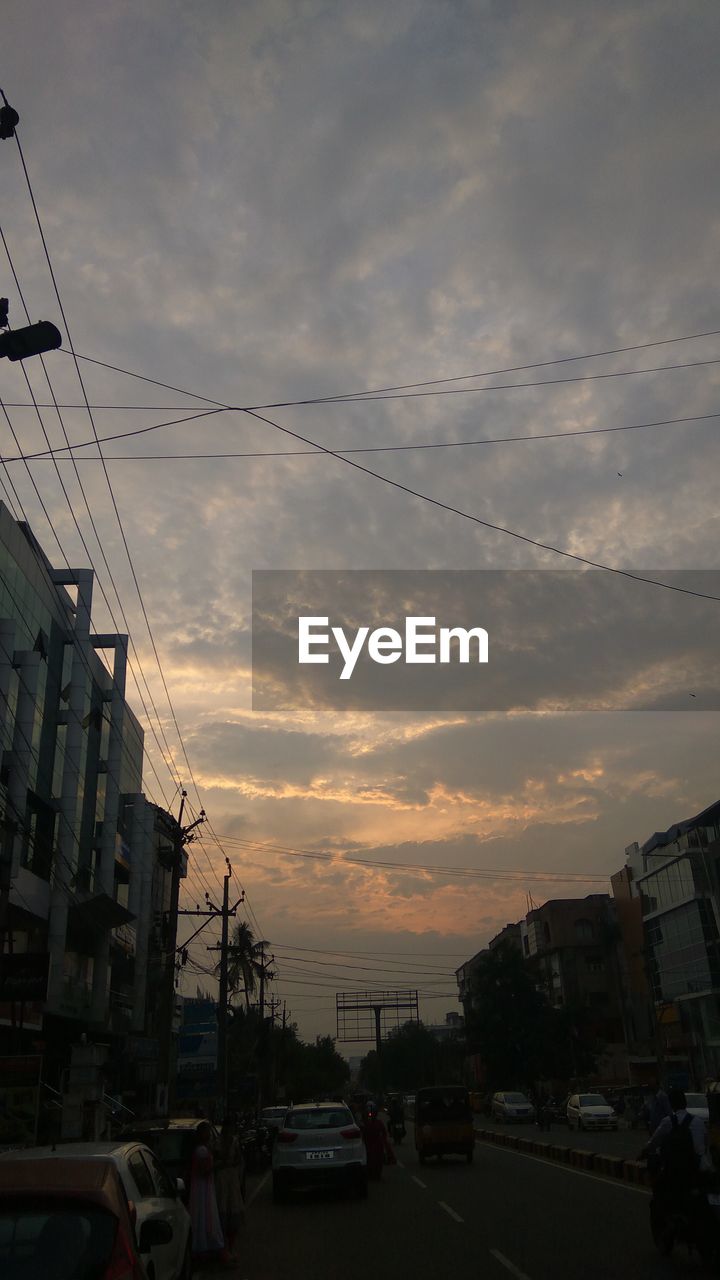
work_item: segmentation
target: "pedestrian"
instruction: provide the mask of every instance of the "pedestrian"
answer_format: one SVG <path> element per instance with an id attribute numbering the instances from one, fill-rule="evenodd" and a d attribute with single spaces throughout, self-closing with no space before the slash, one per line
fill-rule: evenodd
<path id="1" fill-rule="evenodd" d="M 383 1166 L 391 1150 L 387 1130 L 385 1125 L 378 1115 L 378 1109 L 375 1103 L 369 1103 L 362 1127 L 363 1139 L 367 1155 L 367 1167 L 368 1177 L 374 1180 L 381 1180 Z"/>
<path id="2" fill-rule="evenodd" d="M 227 1117 L 222 1128 L 219 1149 L 216 1156 L 214 1168 L 217 1205 L 226 1248 L 231 1255 L 241 1227 L 245 1219 L 245 1208 L 242 1192 L 242 1170 L 243 1160 L 234 1117 Z"/>
<path id="3" fill-rule="evenodd" d="M 673 1114 L 673 1110 L 668 1095 L 657 1080 L 654 1089 L 654 1095 L 650 1103 L 648 1118 L 648 1125 L 650 1134 L 654 1134 L 658 1128 L 662 1120 L 671 1118 Z"/>
<path id="4" fill-rule="evenodd" d="M 189 1202 L 192 1235 L 193 1253 L 196 1258 L 219 1257 L 226 1262 L 228 1257 L 218 1209 L 214 1177 L 214 1160 L 211 1146 L 212 1128 L 209 1122 L 205 1121 L 197 1129 L 196 1144 L 192 1155 Z"/>

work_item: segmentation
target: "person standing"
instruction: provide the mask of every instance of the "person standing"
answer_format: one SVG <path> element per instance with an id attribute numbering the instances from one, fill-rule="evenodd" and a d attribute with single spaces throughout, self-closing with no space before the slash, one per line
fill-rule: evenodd
<path id="1" fill-rule="evenodd" d="M 367 1106 L 366 1114 L 362 1127 L 362 1133 L 367 1155 L 367 1167 L 368 1177 L 374 1180 L 381 1180 L 383 1167 L 390 1146 L 386 1126 L 380 1118 L 376 1104 L 372 1103 Z"/>
<path id="2" fill-rule="evenodd" d="M 192 1157 L 189 1202 L 194 1257 L 220 1256 L 225 1261 L 228 1257 L 217 1202 L 214 1175 L 214 1161 L 211 1146 L 212 1126 L 206 1121 L 198 1126 L 196 1144 Z"/>
<path id="3" fill-rule="evenodd" d="M 226 1247 L 231 1254 L 241 1226 L 245 1217 L 245 1208 L 242 1192 L 242 1169 L 243 1159 L 234 1118 L 228 1117 L 222 1127 L 219 1151 L 215 1160 L 215 1185 L 218 1210 Z"/>

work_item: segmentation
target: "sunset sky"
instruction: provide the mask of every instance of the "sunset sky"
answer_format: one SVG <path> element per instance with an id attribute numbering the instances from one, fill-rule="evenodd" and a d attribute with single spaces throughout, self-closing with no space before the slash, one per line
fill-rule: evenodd
<path id="1" fill-rule="evenodd" d="M 606 890 L 628 846 L 718 800 L 718 717 L 698 692 L 692 712 L 584 711 L 574 703 L 572 668 L 563 706 L 484 713 L 333 708 L 308 698 L 251 710 L 251 571 L 261 569 L 579 569 L 533 541 L 650 576 L 719 568 L 717 428 L 720 416 L 718 53 L 720 8 L 703 0 L 506 0 L 245 0 L 241 3 L 121 0 L 11 0 L 4 8 L 0 86 L 21 117 L 18 131 L 75 351 L 168 387 L 79 360 L 98 436 L 125 436 L 101 447 L 197 791 L 182 752 L 96 446 L 76 450 L 77 467 L 175 763 L 168 769 L 130 680 L 127 696 L 146 727 L 148 796 L 177 810 L 178 777 L 214 829 L 193 846 L 185 906 L 220 893 L 225 854 L 250 904 L 249 920 L 277 958 L 275 987 L 305 1038 L 334 1031 L 335 991 L 369 986 L 420 987 L 426 1022 L 457 1008 L 452 971 L 533 902 Z M 52 563 L 89 563 L 58 478 L 59 471 L 119 626 L 125 629 L 68 454 L 29 463 L 61 548 L 22 462 L 6 465 L 20 504 Z M 0 142 L 0 225 L 31 317 L 57 323 L 68 343 L 15 143 Z M 48 448 L 20 365 L 1 365 L 0 392 L 25 455 Z M 55 351 L 45 361 L 72 443 L 94 440 L 72 356 Z M 637 583 L 669 615 L 679 651 L 700 629 L 691 599 Z M 215 925 L 194 942 L 185 989 L 209 988 Z M 312 447 L 342 450 L 500 439 L 505 443 L 347 455 L 375 476 Z M 407 397 L 287 404 L 453 378 Z M 0 242 L 0 284 L 14 328 L 25 322 L 17 287 Z M 130 435 L 211 408 L 217 404 L 258 408 L 275 426 L 238 409 Z M 524 542 L 425 501 L 418 493 L 530 539 Z M 25 366 L 40 405 L 52 403 L 39 363 Z M 56 410 L 41 409 L 52 446 L 65 443 Z M 98 589 L 93 612 L 97 630 L 116 629 Z M 18 454 L 7 419 L 0 418 L 3 457 Z M 588 674 L 606 691 L 608 671 L 598 655 Z"/>

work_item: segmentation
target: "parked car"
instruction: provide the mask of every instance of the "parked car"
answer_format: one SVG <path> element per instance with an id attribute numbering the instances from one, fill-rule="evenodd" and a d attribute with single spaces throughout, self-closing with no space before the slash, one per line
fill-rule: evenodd
<path id="1" fill-rule="evenodd" d="M 491 1106 L 491 1117 L 504 1122 L 532 1122 L 535 1118 L 535 1108 L 524 1093 L 512 1091 L 500 1091 L 493 1094 Z"/>
<path id="2" fill-rule="evenodd" d="M 693 1116 L 699 1117 L 704 1121 L 706 1125 L 709 1123 L 709 1108 L 707 1095 L 703 1093 L 691 1093 L 686 1093 L 687 1110 Z"/>
<path id="3" fill-rule="evenodd" d="M 343 1103 L 320 1103 L 295 1106 L 286 1113 L 284 1124 L 273 1145 L 272 1162 L 273 1200 L 283 1202 L 293 1187 L 328 1181 L 343 1183 L 354 1190 L 359 1197 L 367 1196 L 367 1156 L 361 1133 L 348 1107 Z"/>
<path id="4" fill-rule="evenodd" d="M 613 1109 L 602 1095 L 598 1093 L 582 1093 L 569 1096 L 567 1107 L 567 1121 L 571 1130 L 618 1129 L 618 1118 Z"/>
<path id="5" fill-rule="evenodd" d="M 5 1280 L 20 1280 L 27 1276 L 46 1276 L 58 1280 L 74 1280 L 91 1275 L 99 1280 L 121 1275 L 129 1280 L 147 1280 L 136 1240 L 130 1205 L 113 1160 L 98 1158 L 66 1160 L 61 1156 L 53 1161 L 29 1159 L 0 1162 L 0 1272 Z M 146 1222 L 144 1243 L 146 1247 L 156 1225 Z"/>
<path id="6" fill-rule="evenodd" d="M 69 1143 L 55 1148 L 30 1148 L 0 1153 L 0 1221 L 17 1221 L 23 1194 L 22 1225 L 30 1238 L 38 1261 L 50 1257 L 44 1274 L 51 1280 L 84 1280 L 89 1274 L 101 1280 L 144 1280 L 149 1271 L 156 1280 L 190 1280 L 192 1265 L 190 1218 L 178 1194 L 178 1187 L 147 1146 L 132 1142 L 117 1141 L 100 1143 Z M 0 1231 L 0 1258 L 17 1247 L 17 1238 Z M 44 1273 L 39 1268 L 27 1269 L 24 1261 L 16 1269 L 17 1278 Z M 2 1265 L 3 1280 L 14 1280 L 13 1272 Z"/>

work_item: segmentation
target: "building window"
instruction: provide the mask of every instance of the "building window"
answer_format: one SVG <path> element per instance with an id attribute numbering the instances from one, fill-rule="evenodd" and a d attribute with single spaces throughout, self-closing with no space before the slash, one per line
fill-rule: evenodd
<path id="1" fill-rule="evenodd" d="M 575 921 L 574 925 L 576 941 L 581 942 L 592 942 L 594 934 L 592 921 L 585 919 L 580 919 Z"/>
<path id="2" fill-rule="evenodd" d="M 587 972 L 596 974 L 603 972 L 605 967 L 602 957 L 598 956 L 588 956 L 585 960 L 585 965 Z"/>

